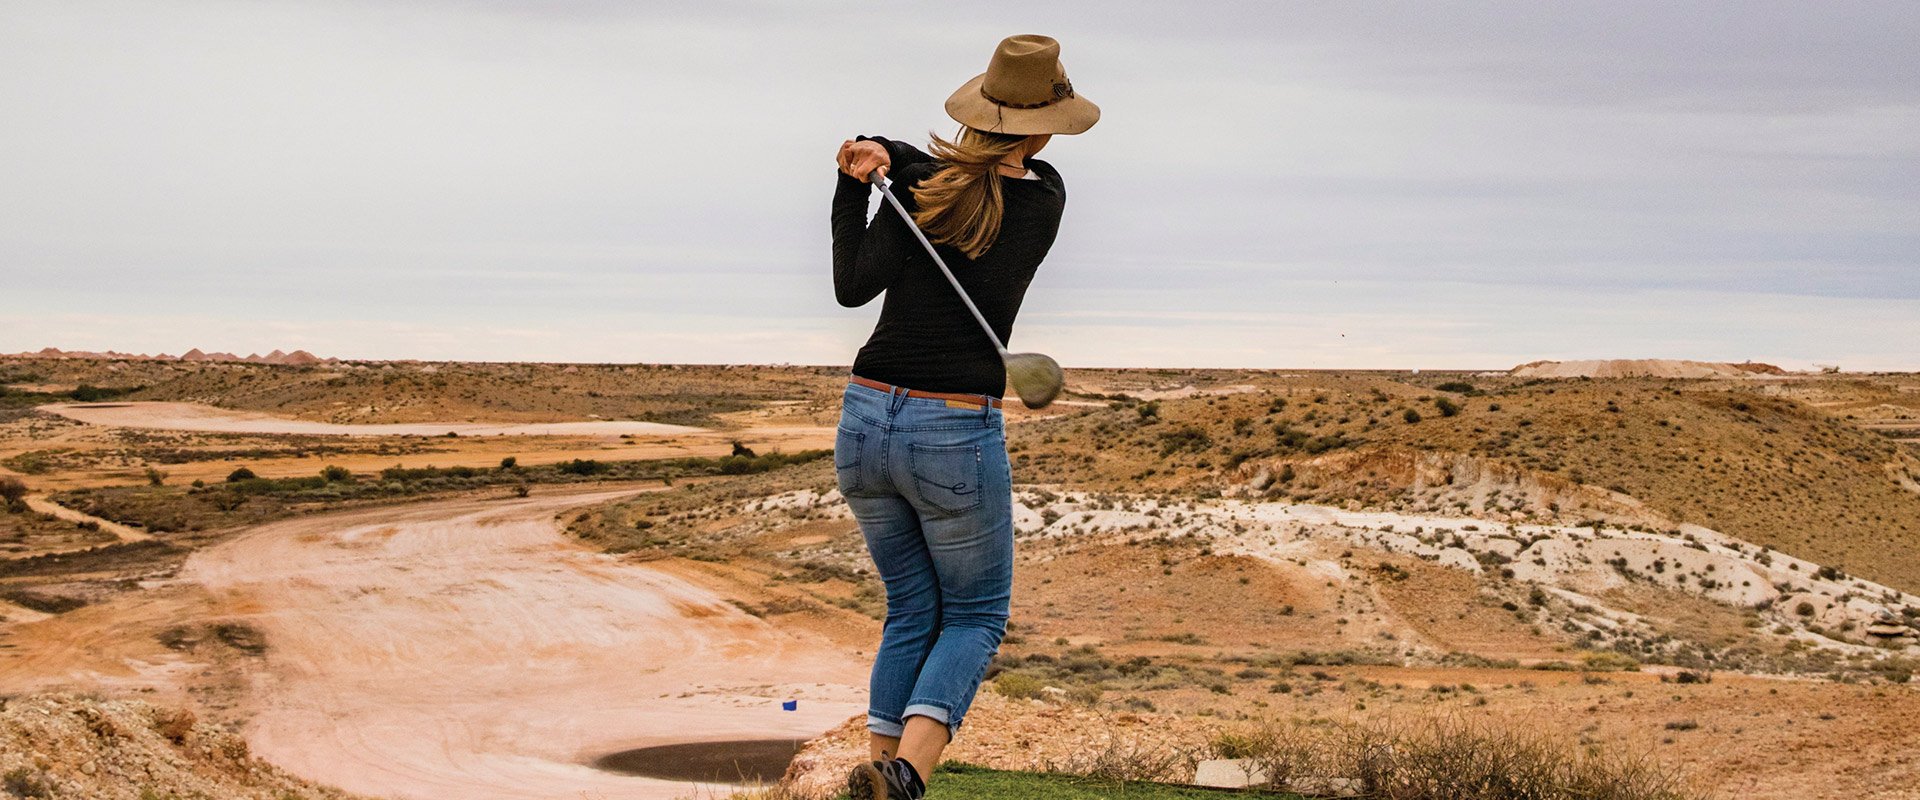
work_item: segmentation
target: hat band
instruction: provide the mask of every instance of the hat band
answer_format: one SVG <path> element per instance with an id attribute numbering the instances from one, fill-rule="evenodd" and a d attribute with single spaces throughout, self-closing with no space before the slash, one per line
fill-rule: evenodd
<path id="1" fill-rule="evenodd" d="M 997 98 L 987 91 L 984 82 L 980 88 L 980 94 L 986 99 L 996 105 L 1008 108 L 1026 110 L 1046 107 L 1074 96 L 1070 81 L 1062 80 L 1053 83 L 1052 88 L 1053 98 L 1037 103 L 1014 103 Z"/>

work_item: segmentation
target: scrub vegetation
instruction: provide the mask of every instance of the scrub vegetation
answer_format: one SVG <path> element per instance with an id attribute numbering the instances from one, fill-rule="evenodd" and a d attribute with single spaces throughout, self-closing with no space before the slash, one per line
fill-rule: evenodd
<path id="1" fill-rule="evenodd" d="M 1266 495 L 1339 505 L 1350 500 L 1373 506 L 1418 509 L 1423 497 L 1372 458 L 1400 452 L 1459 455 L 1527 474 L 1630 496 L 1675 521 L 1694 523 L 1908 590 L 1920 589 L 1920 444 L 1883 424 L 1920 417 L 1920 381 L 1900 378 L 1798 382 L 1643 379 L 1521 379 L 1476 377 L 1477 384 L 1430 375 L 1431 387 L 1399 375 L 1315 372 L 1279 382 L 1248 372 L 1223 375 L 1183 375 L 1200 384 L 1237 387 L 1215 394 L 1145 400 L 1108 390 L 1106 406 L 1036 421 L 1009 448 L 1020 480 L 1110 489 L 1145 487 L 1202 495 L 1228 492 L 1262 470 L 1275 477 L 1327 456 L 1346 456 L 1353 468 L 1347 476 L 1320 471 L 1311 481 L 1275 481 L 1262 487 Z M 1553 514 L 1508 502 L 1495 511 Z"/>
<path id="2" fill-rule="evenodd" d="M 506 486 L 511 488 L 603 481 L 664 480 L 704 476 L 753 474 L 818 460 L 831 454 L 827 449 L 726 457 L 607 461 L 582 459 L 536 466 L 388 468 L 372 474 L 358 474 L 339 466 L 325 466 L 314 476 L 267 479 L 237 470 L 223 483 L 181 487 L 162 484 L 76 489 L 55 495 L 57 502 L 92 515 L 158 533 L 207 530 L 220 527 L 258 523 L 290 514 L 324 510 L 356 503 L 400 501 L 438 494 Z"/>
<path id="3" fill-rule="evenodd" d="M 1371 796 L 1419 798 L 1436 783 L 1506 787 L 1470 797 L 1696 797 L 1657 765 L 1685 765 L 1722 796 L 1801 797 L 1809 784 L 1855 795 L 1910 778 L 1877 742 L 1901 742 L 1920 704 L 1906 684 L 1920 664 L 1920 604 L 1894 590 L 1920 588 L 1920 380 L 1908 375 L 1549 379 L 1490 374 L 1216 370 L 1071 370 L 1063 401 L 1043 411 L 1007 410 L 1018 536 L 1013 620 L 968 723 L 983 734 L 957 740 L 933 797 L 1214 797 L 1152 781 L 1188 781 L 1203 758 L 1246 758 L 1308 796 L 1340 792 L 1324 780 L 1372 781 Z M 67 519 L 19 507 L 0 516 L 0 615 L 65 622 L 107 613 L 117 595 L 168 584 L 188 555 L 254 523 L 318 511 L 458 496 L 510 503 L 553 486 L 625 482 L 658 490 L 564 513 L 566 534 L 627 564 L 642 563 L 727 599 L 743 628 L 804 632 L 852 652 L 869 652 L 886 600 L 826 460 L 844 370 L 824 367 L 361 363 L 288 366 L 21 359 L 0 362 L 0 475 L 88 517 Z M 574 438 L 447 436 L 325 437 L 107 429 L 32 410 L 34 404 L 72 401 L 87 398 L 186 401 L 328 422 L 656 420 L 713 426 L 699 435 Z M 865 751 L 858 724 L 809 746 L 820 770 Z M 1812 759 L 1788 756 L 1834 740 L 1869 745 Z M 155 538 L 124 542 L 99 525 L 115 521 Z"/>

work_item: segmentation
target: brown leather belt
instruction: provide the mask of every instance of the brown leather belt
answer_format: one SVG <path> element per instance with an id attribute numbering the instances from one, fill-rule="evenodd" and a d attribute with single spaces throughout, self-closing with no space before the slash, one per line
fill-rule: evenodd
<path id="1" fill-rule="evenodd" d="M 851 374 L 850 379 L 852 383 L 891 393 L 896 389 L 903 390 L 907 397 L 944 400 L 950 403 L 961 403 L 976 406 L 988 406 L 1001 409 L 1003 400 L 986 395 L 974 394 L 934 392 L 901 387 Z"/>

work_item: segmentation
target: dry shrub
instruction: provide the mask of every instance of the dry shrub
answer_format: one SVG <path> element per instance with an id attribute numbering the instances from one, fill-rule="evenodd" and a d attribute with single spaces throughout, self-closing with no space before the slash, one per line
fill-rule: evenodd
<path id="1" fill-rule="evenodd" d="M 83 707 L 77 710 L 75 715 L 87 724 L 88 728 L 97 736 L 104 740 L 111 741 L 124 735 L 124 733 L 111 717 L 94 708 Z"/>
<path id="2" fill-rule="evenodd" d="M 993 683 L 994 689 L 1001 695 L 1011 699 L 1027 699 L 1039 696 L 1044 685 L 1037 677 L 1025 673 L 1015 672 L 1006 672 L 997 677 Z"/>
<path id="3" fill-rule="evenodd" d="M 12 512 L 21 510 L 25 508 L 24 498 L 28 492 L 28 488 L 25 483 L 16 477 L 9 475 L 0 477 L 0 502 L 4 502 L 5 510 Z"/>
<path id="4" fill-rule="evenodd" d="M 836 789 L 827 789 L 814 792 L 805 791 L 780 785 L 754 787 L 740 790 L 724 790 L 717 792 L 709 790 L 699 790 L 684 796 L 678 800 L 780 800 L 834 800 L 843 795 Z"/>
<path id="5" fill-rule="evenodd" d="M 1266 723 L 1228 738 L 1237 754 L 1250 759 L 1275 787 L 1312 794 L 1338 794 L 1376 800 L 1693 800 L 1704 797 L 1676 772 L 1642 757 L 1613 756 L 1592 751 L 1551 735 L 1451 718 L 1387 725 Z"/>
<path id="6" fill-rule="evenodd" d="M 1087 742 L 1085 747 L 1068 757 L 1044 760 L 1031 769 L 1040 772 L 1081 775 L 1108 781 L 1182 781 L 1190 779 L 1198 762 L 1206 753 L 1205 747 L 1186 747 L 1164 742 L 1148 741 L 1111 731 L 1099 740 Z"/>

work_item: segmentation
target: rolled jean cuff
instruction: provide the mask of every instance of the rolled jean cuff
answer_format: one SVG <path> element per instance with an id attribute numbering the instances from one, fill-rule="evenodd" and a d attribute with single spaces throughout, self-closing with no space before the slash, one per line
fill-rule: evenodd
<path id="1" fill-rule="evenodd" d="M 889 718 L 876 712 L 869 711 L 867 726 L 872 733 L 899 739 L 904 733 L 904 724 L 902 720 Z"/>
<path id="2" fill-rule="evenodd" d="M 927 717 L 948 726 L 950 740 L 958 736 L 959 720 L 953 717 L 951 710 L 942 706 L 923 702 L 909 704 L 903 712 L 903 717 L 920 716 Z"/>

